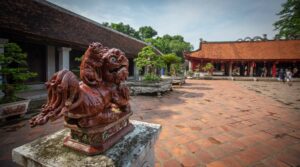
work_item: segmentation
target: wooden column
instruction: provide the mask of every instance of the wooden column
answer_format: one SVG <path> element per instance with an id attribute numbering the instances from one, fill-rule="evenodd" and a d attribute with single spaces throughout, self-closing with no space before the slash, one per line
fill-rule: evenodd
<path id="1" fill-rule="evenodd" d="M 276 62 L 274 62 L 272 68 L 272 77 L 276 78 Z"/>
<path id="2" fill-rule="evenodd" d="M 229 63 L 229 76 L 232 76 L 232 66 L 233 62 L 231 60 Z"/>
<path id="3" fill-rule="evenodd" d="M 250 64 L 250 69 L 249 76 L 253 76 L 254 63 L 253 60 Z"/>

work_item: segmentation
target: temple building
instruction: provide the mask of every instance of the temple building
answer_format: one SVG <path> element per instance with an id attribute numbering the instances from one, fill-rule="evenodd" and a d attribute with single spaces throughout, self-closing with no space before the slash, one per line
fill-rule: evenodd
<path id="1" fill-rule="evenodd" d="M 0 52 L 3 52 L 4 43 L 11 42 L 17 43 L 28 56 L 27 59 L 30 71 L 39 73 L 37 77 L 26 82 L 29 84 L 39 84 L 43 83 L 51 77 L 55 72 L 64 68 L 71 70 L 78 70 L 80 62 L 75 61 L 75 57 L 81 57 L 89 44 L 93 42 L 100 42 L 105 46 L 112 48 L 119 48 L 125 53 L 129 61 L 129 76 L 139 75 L 133 61 L 142 48 L 148 45 L 147 43 L 111 29 L 103 26 L 96 22 L 44 0 L 1 0 L 0 3 L 1 8 L 0 13 Z M 160 52 L 156 49 L 159 54 Z"/>
<path id="2" fill-rule="evenodd" d="M 290 70 L 296 74 L 294 75 L 299 77 L 300 61 L 300 40 L 268 40 L 265 38 L 258 41 L 248 40 L 250 41 L 235 41 L 213 42 L 209 42 L 200 40 L 200 45 L 198 49 L 189 53 L 185 53 L 185 57 L 189 64 L 189 70 L 196 71 L 201 71 L 202 67 L 206 65 L 206 63 L 212 63 L 214 66 L 214 75 L 234 76 L 248 76 L 277 77 L 280 69 L 286 70 Z"/>

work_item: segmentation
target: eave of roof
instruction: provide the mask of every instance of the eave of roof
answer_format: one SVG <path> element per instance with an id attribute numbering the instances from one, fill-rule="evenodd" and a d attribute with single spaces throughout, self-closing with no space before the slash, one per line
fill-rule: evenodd
<path id="1" fill-rule="evenodd" d="M 141 40 L 135 38 L 121 32 L 115 30 L 108 27 L 104 26 L 101 24 L 93 20 L 78 14 L 69 10 L 52 3 L 46 0 L 33 0 L 35 1 L 45 5 L 47 5 L 60 11 L 81 19 L 91 23 L 99 27 L 123 36 L 130 39 L 134 40 L 138 42 L 146 45 L 149 46 L 149 45 L 154 49 L 160 54 L 162 55 L 162 52 L 160 51 L 154 46 Z"/>
<path id="2" fill-rule="evenodd" d="M 53 41 L 57 40 L 60 43 L 64 42 L 67 47 L 69 45 L 79 47 L 85 46 L 87 47 L 89 43 L 98 39 L 104 40 L 103 44 L 104 43 L 110 43 L 110 47 L 117 47 L 122 49 L 122 50 L 131 54 L 137 54 L 140 49 L 144 46 L 148 46 L 149 44 L 143 41 L 139 40 L 127 35 L 112 29 L 104 26 L 97 22 L 80 15 L 49 2 L 44 0 L 31 0 L 21 1 L 12 0 L 8 1 L 4 1 L 0 2 L 6 9 L 1 11 L 0 22 L 0 27 L 1 31 L 9 31 L 13 34 L 20 34 L 31 35 L 35 38 L 45 39 Z M 78 19 L 79 24 L 84 24 L 85 28 L 89 28 L 95 31 L 98 26 L 97 37 L 89 36 L 85 37 L 83 33 L 77 30 L 74 30 L 76 26 L 68 27 L 73 24 L 69 20 L 64 18 L 72 19 L 74 24 L 74 20 Z M 71 30 L 66 30 L 59 32 L 50 32 L 57 25 L 59 29 L 66 28 Z M 50 18 L 55 14 L 42 14 L 48 11 L 55 12 L 58 19 L 57 21 Z M 27 19 L 27 18 L 37 20 L 37 22 L 27 21 L 23 21 Z M 47 28 L 48 17 L 52 24 Z M 158 49 L 152 46 L 158 54 L 162 54 Z M 130 45 L 130 47 L 122 47 L 123 43 Z M 46 27 L 40 26 L 38 26 L 39 24 L 44 24 L 44 22 Z M 28 10 L 31 6 L 36 7 L 30 10 Z M 72 33 L 73 37 L 65 33 Z M 14 14 L 13 10 L 19 11 L 15 14 Z M 80 36 L 76 40 L 76 35 L 76 34 Z M 33 28 L 35 24 L 39 27 Z M 63 18 L 59 18 L 59 16 L 64 16 Z M 24 14 L 20 14 L 23 10 Z M 108 35 L 109 31 L 112 35 Z M 39 19 L 38 15 L 41 15 Z M 29 17 L 33 16 L 33 18 L 29 18 Z M 19 19 L 20 23 L 17 23 Z M 85 33 L 91 33 L 90 31 Z M 64 23 L 64 25 L 59 23 Z M 123 37 L 124 39 L 119 38 Z M 122 40 L 120 41 L 116 41 L 117 40 Z M 28 9 L 24 9 L 27 7 Z"/>

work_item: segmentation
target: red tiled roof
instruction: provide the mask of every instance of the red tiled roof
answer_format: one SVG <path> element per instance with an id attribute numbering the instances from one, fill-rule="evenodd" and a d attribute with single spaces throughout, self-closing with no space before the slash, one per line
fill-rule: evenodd
<path id="1" fill-rule="evenodd" d="M 201 48 L 188 54 L 186 57 L 188 59 L 207 59 L 230 60 L 300 60 L 300 40 L 273 40 L 271 41 L 255 41 L 247 42 L 249 41 L 239 42 L 205 42 L 201 43 Z"/>

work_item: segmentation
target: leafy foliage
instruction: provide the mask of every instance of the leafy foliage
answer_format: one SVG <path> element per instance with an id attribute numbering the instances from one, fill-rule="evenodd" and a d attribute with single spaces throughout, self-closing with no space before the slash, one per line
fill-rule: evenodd
<path id="1" fill-rule="evenodd" d="M 276 14 L 280 16 L 280 20 L 274 23 L 275 29 L 275 30 L 279 30 L 279 32 L 276 36 L 275 38 L 295 39 L 295 38 L 299 39 L 300 37 L 300 0 L 287 0 L 287 2 L 283 4 L 282 5 L 283 9 L 278 13 Z"/>
<path id="2" fill-rule="evenodd" d="M 190 71 L 187 71 L 187 75 L 190 77 L 193 77 L 194 73 L 192 70 L 188 70 Z"/>
<path id="3" fill-rule="evenodd" d="M 17 44 L 13 43 L 8 43 L 4 45 L 4 54 L 0 54 L 0 66 L 1 64 L 0 74 L 3 78 L 3 82 L 0 86 L 4 94 L 4 96 L 0 101 L 0 103 L 4 103 L 16 101 L 17 99 L 16 95 L 15 94 L 16 91 L 24 89 L 25 87 L 23 83 L 25 81 L 38 75 L 36 74 L 38 73 L 29 72 L 27 67 L 27 63 L 26 59 L 27 57 L 26 53 L 23 53 L 22 50 Z"/>
<path id="4" fill-rule="evenodd" d="M 132 27 L 128 24 L 123 24 L 122 22 L 118 23 L 112 23 L 110 24 L 106 22 L 102 23 L 103 26 L 109 27 L 117 31 L 121 32 L 137 39 L 141 39 L 139 35 L 139 32 L 137 31 Z"/>
<path id="5" fill-rule="evenodd" d="M 153 82 L 159 81 L 162 79 L 160 77 L 154 74 L 148 73 L 149 74 L 145 74 L 143 79 L 144 81 Z"/>
<path id="6" fill-rule="evenodd" d="M 178 35 L 173 36 L 167 35 L 162 36 L 164 37 L 158 37 L 154 39 L 146 39 L 145 41 L 152 44 L 154 46 L 164 53 L 164 54 L 173 53 L 180 57 L 183 57 L 183 52 L 186 51 L 190 51 L 194 48 L 193 47 L 189 42 L 184 41 L 184 39 L 182 36 Z"/>
<path id="7" fill-rule="evenodd" d="M 180 63 L 182 61 L 181 57 L 179 57 L 175 54 L 173 53 L 169 53 L 171 54 L 166 54 L 162 56 L 163 61 L 167 64 L 173 64 Z"/>
<path id="8" fill-rule="evenodd" d="M 211 71 L 215 68 L 214 67 L 212 63 L 207 63 L 202 69 L 204 70 L 202 71 L 211 72 L 213 72 Z"/>
<path id="9" fill-rule="evenodd" d="M 139 35 L 141 39 L 144 39 L 151 38 L 157 35 L 157 31 L 155 31 L 152 27 L 148 26 L 142 26 L 144 27 L 140 27 L 138 33 L 139 31 Z"/>
<path id="10" fill-rule="evenodd" d="M 173 76 L 177 76 L 179 73 L 179 75 L 183 74 L 183 68 L 184 70 L 183 64 L 176 63 L 178 64 L 172 64 L 170 70 L 170 75 Z"/>
<path id="11" fill-rule="evenodd" d="M 171 70 L 171 65 L 179 64 L 182 60 L 180 57 L 176 56 L 176 54 L 172 53 L 168 54 L 166 54 L 162 56 L 162 59 L 166 65 L 167 66 L 168 74 L 170 74 Z"/>
<path id="12" fill-rule="evenodd" d="M 137 39 L 141 39 L 145 41 L 146 42 L 150 43 L 161 51 L 165 54 L 171 53 L 175 53 L 178 56 L 183 57 L 182 53 L 184 52 L 182 51 L 190 51 L 194 48 L 193 47 L 189 42 L 184 41 L 184 39 L 181 35 L 177 35 L 171 36 L 167 34 L 161 37 L 152 38 L 157 35 L 157 31 L 155 30 L 150 26 L 144 26 L 140 27 L 138 31 L 137 31 L 129 25 L 127 24 L 123 24 L 122 22 L 118 23 L 109 23 L 105 22 L 101 24 L 104 26 L 109 27 L 117 31 L 124 33 Z"/>
<path id="13" fill-rule="evenodd" d="M 156 75 L 155 72 L 156 69 L 159 68 L 164 67 L 165 65 L 163 61 L 160 56 L 156 54 L 151 46 L 146 46 L 139 52 L 137 58 L 134 59 L 134 60 L 136 63 L 137 68 L 140 70 L 145 67 L 146 69 L 146 74 L 150 73 L 148 74 Z"/>
<path id="14" fill-rule="evenodd" d="M 83 55 L 81 56 L 75 57 L 75 61 L 80 62 L 82 61 Z"/>
<path id="15" fill-rule="evenodd" d="M 150 26 L 144 26 L 140 27 L 138 31 L 134 29 L 134 28 L 127 24 L 121 23 L 123 22 L 117 23 L 111 23 L 106 22 L 102 23 L 103 26 L 111 28 L 117 31 L 121 32 L 137 39 L 139 39 L 146 40 L 144 39 L 155 37 L 153 36 L 157 35 L 157 31 L 155 30 Z"/>

